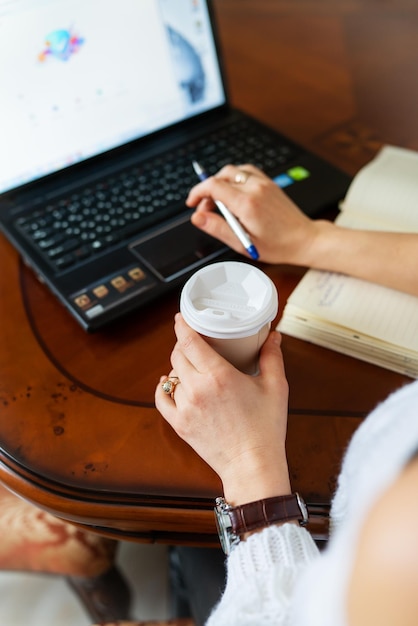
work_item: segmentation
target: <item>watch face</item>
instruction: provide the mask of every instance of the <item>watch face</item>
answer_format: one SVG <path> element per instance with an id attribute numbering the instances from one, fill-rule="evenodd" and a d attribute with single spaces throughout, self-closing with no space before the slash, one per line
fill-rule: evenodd
<path id="1" fill-rule="evenodd" d="M 215 514 L 215 518 L 219 537 L 222 549 L 226 555 L 229 555 L 233 547 L 239 543 L 239 537 L 232 532 L 232 523 L 228 511 L 229 507 L 223 498 L 217 498 L 216 501 Z"/>
<path id="2" fill-rule="evenodd" d="M 299 507 L 301 511 L 303 519 L 299 524 L 303 525 L 307 524 L 309 517 L 308 510 L 305 502 L 297 492 L 296 492 L 295 496 L 296 495 Z"/>
<path id="3" fill-rule="evenodd" d="M 228 528 L 225 522 L 226 522 L 225 517 L 230 523 L 229 516 L 225 513 L 217 509 L 219 508 L 215 508 L 215 516 L 216 524 L 221 546 L 225 554 L 229 554 L 230 550 L 228 535 Z"/>

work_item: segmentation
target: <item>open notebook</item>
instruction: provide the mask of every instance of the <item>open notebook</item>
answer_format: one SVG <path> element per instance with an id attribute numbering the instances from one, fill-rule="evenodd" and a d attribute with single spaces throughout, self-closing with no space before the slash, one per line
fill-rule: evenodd
<path id="1" fill-rule="evenodd" d="M 418 379 L 418 297 L 337 273 L 309 270 L 289 297 L 277 329 L 282 332 Z M 418 153 L 400 148 L 388 146 L 383 148 L 376 158 L 362 169 L 356 176 L 341 207 L 341 212 L 336 221 L 339 225 L 350 228 L 407 232 L 418 232 Z M 418 267 L 415 275 L 418 283 Z"/>

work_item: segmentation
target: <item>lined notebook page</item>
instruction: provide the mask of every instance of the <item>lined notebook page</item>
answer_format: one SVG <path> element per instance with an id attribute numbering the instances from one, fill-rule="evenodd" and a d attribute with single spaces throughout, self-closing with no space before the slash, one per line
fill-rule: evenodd
<path id="1" fill-rule="evenodd" d="M 372 228 L 379 230 L 390 230 L 418 232 L 418 152 L 391 146 L 385 146 L 373 160 L 361 169 L 354 179 L 341 206 L 342 211 L 336 220 L 338 224 L 349 227 Z"/>
<path id="2" fill-rule="evenodd" d="M 398 345 L 410 350 L 418 350 L 418 297 L 382 287 L 365 281 L 339 274 L 314 270 L 309 270 L 289 297 L 288 304 L 295 306 L 301 311 L 301 316 L 305 310 L 308 318 L 316 317 L 390 343 Z"/>

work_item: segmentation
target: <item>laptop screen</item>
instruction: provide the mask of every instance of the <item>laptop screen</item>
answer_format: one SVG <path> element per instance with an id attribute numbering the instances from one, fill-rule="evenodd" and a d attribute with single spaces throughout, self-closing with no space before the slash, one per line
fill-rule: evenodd
<path id="1" fill-rule="evenodd" d="M 0 192 L 16 187 L 224 104 L 225 96 L 206 0 L 69 0 L 0 0 Z"/>

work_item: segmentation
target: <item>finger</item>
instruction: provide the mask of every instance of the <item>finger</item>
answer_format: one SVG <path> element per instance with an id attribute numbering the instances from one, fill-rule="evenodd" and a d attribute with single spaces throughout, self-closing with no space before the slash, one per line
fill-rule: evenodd
<path id="1" fill-rule="evenodd" d="M 215 206 L 211 197 L 211 195 L 208 189 L 208 182 L 214 177 L 209 177 L 209 178 L 195 185 L 190 189 L 187 197 L 185 202 L 187 206 L 192 207 L 197 207 L 202 203 L 211 207 Z"/>
<path id="2" fill-rule="evenodd" d="M 255 177 L 266 178 L 266 175 L 258 168 L 252 164 L 247 163 L 245 164 L 229 164 L 225 166 L 216 174 L 215 173 L 215 178 L 221 178 L 226 180 L 230 183 L 235 183 L 237 174 L 243 171 Z"/>
<path id="3" fill-rule="evenodd" d="M 268 381 L 269 384 L 280 385 L 281 381 L 287 385 L 285 371 L 283 356 L 281 348 L 281 334 L 277 331 L 272 331 L 269 335 L 260 352 L 259 362 L 260 372 L 263 376 L 264 380 Z"/>
<path id="4" fill-rule="evenodd" d="M 190 381 L 193 381 L 194 377 L 200 373 L 184 352 L 178 340 L 172 351 L 170 358 L 171 363 L 177 374 L 180 380 L 187 380 L 192 386 L 194 383 Z"/>
<path id="5" fill-rule="evenodd" d="M 172 397 L 163 390 L 162 385 L 164 381 L 169 377 L 163 375 L 156 387 L 154 396 L 156 408 L 170 424 L 174 421 L 176 413 L 176 406 L 174 402 Z"/>
<path id="6" fill-rule="evenodd" d="M 230 164 L 223 167 L 219 172 L 194 186 L 190 191 L 185 203 L 191 207 L 196 206 L 206 198 L 210 197 L 214 198 L 213 192 L 216 191 L 214 188 L 214 183 L 228 183 L 230 190 L 236 189 L 236 185 L 230 185 L 234 183 L 237 175 L 243 170 L 255 178 L 267 180 L 271 180 L 267 175 L 258 168 L 251 164 L 235 165 Z M 221 188 L 220 185 L 217 190 L 220 194 L 226 193 L 227 189 L 226 185 Z M 227 199 L 220 196 L 216 198 L 222 200 Z M 213 209 L 213 203 L 210 208 Z"/>
<path id="7" fill-rule="evenodd" d="M 214 201 L 210 198 L 203 198 L 195 208 L 195 212 L 212 212 L 216 210 L 216 205 Z"/>
<path id="8" fill-rule="evenodd" d="M 178 313 L 175 318 L 175 324 L 174 328 L 178 341 L 172 354 L 172 364 L 181 379 L 183 371 L 186 374 L 193 374 L 192 369 L 199 374 L 206 374 L 217 371 L 220 367 L 233 367 L 222 357 L 195 331 L 185 322 L 182 315 Z"/>
<path id="9" fill-rule="evenodd" d="M 242 190 L 242 186 L 231 185 L 229 181 L 221 177 L 211 176 L 191 189 L 186 200 L 186 204 L 191 207 L 195 207 L 199 205 L 202 200 L 206 198 L 210 198 L 213 200 L 219 200 L 225 203 L 232 212 L 234 212 L 233 205 L 238 203 Z"/>

